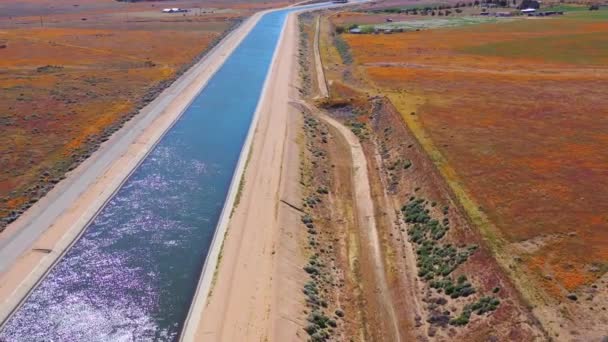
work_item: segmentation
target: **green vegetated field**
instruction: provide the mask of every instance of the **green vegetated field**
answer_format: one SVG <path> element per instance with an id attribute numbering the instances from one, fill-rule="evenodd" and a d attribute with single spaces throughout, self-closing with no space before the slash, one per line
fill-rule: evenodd
<path id="1" fill-rule="evenodd" d="M 606 45 L 605 33 L 601 32 L 594 32 L 590 33 L 582 33 L 570 35 L 563 35 L 558 39 L 549 39 L 546 37 L 537 37 L 523 38 L 517 41 L 511 41 L 485 44 L 466 48 L 461 51 L 479 55 L 498 56 L 516 58 L 532 58 L 541 61 L 545 61 L 563 63 L 571 63 L 581 65 L 601 65 L 608 57 L 608 45 Z"/>
<path id="2" fill-rule="evenodd" d="M 451 17 L 441 18 L 425 19 L 411 20 L 400 22 L 395 22 L 378 25 L 373 26 L 380 29 L 403 29 L 407 31 L 412 31 L 418 29 L 432 29 L 450 27 L 455 27 L 485 23 L 491 23 L 499 21 L 509 21 L 513 19 L 496 18 L 494 17 L 470 16 L 463 17 Z"/>
<path id="3" fill-rule="evenodd" d="M 606 42 L 605 21 L 608 17 L 608 8 L 597 11 L 590 11 L 586 8 L 582 11 L 583 7 L 559 6 L 554 10 L 566 11 L 564 17 L 529 20 L 516 20 L 500 28 L 499 32 L 514 34 L 520 34 L 514 39 L 496 42 L 491 42 L 465 47 L 459 51 L 476 55 L 523 59 L 535 59 L 539 62 L 551 62 L 581 65 L 602 65 L 608 58 L 608 46 Z M 573 29 L 574 33 L 569 33 L 569 29 Z"/>

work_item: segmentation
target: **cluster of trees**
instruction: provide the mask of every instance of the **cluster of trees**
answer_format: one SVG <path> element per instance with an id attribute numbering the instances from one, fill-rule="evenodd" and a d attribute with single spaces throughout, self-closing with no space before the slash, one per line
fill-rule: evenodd
<path id="1" fill-rule="evenodd" d="M 483 7 L 489 5 L 494 5 L 498 7 L 508 7 L 510 4 L 514 6 L 517 4 L 517 0 L 473 0 L 475 1 L 463 2 L 458 2 L 453 5 L 446 4 L 434 6 L 419 7 L 411 8 L 389 8 L 373 12 L 393 13 L 398 14 L 411 14 L 416 15 L 421 13 L 432 14 L 433 11 L 437 12 L 454 9 L 458 13 L 462 12 L 461 8 L 479 6 Z"/>
<path id="2" fill-rule="evenodd" d="M 362 31 L 360 32 L 366 34 L 373 33 L 375 28 L 371 25 L 367 26 L 360 26 L 357 24 L 351 24 L 351 25 L 347 27 L 341 26 L 337 26 L 335 27 L 335 31 L 337 34 L 341 34 L 351 30 L 354 29 L 358 28 Z"/>
<path id="3" fill-rule="evenodd" d="M 518 7 L 516 8 L 521 9 L 531 8 L 538 9 L 540 8 L 540 4 L 539 1 L 535 0 L 522 0 L 522 1 Z"/>
<path id="4" fill-rule="evenodd" d="M 443 11 L 441 10 L 429 9 L 425 8 L 417 11 L 415 10 L 412 12 L 406 12 L 407 14 L 420 15 L 427 15 L 436 16 L 434 15 L 441 16 L 448 16 L 452 14 L 453 13 L 452 11 L 447 9 Z M 458 8 L 454 10 L 457 13 L 462 13 L 462 9 Z"/>

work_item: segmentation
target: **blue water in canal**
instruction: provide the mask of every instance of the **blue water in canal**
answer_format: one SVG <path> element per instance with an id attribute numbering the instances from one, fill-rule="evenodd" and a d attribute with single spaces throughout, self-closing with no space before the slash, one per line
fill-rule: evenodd
<path id="1" fill-rule="evenodd" d="M 120 341 L 175 340 L 183 324 L 224 203 L 238 158 L 249 128 L 276 45 L 288 10 L 265 15 L 203 90 L 184 114 L 99 214 L 80 238 L 7 323 L 0 335 L 0 341 Z"/>

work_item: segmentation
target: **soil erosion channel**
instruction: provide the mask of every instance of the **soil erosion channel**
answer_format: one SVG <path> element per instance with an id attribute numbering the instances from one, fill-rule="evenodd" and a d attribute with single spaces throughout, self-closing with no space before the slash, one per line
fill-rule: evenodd
<path id="1" fill-rule="evenodd" d="M 236 167 L 262 92 L 272 58 L 288 13 L 294 9 L 266 13 L 174 125 L 89 225 L 82 235 L 30 294 L 4 325 L 0 334 L 0 340 L 14 341 L 49 340 L 99 340 L 100 336 L 109 341 L 128 339 L 175 340 L 178 335 L 186 315 L 228 194 Z"/>

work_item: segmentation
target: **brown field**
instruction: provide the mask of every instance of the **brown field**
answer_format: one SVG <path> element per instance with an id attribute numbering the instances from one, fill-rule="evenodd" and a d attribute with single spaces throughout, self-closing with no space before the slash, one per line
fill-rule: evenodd
<path id="1" fill-rule="evenodd" d="M 507 22 L 388 35 L 343 35 L 355 60 L 346 77 L 355 85 L 368 92 L 387 95 L 440 171 L 471 220 L 479 229 L 498 258 L 520 285 L 520 291 L 533 293 L 529 298 L 541 296 L 544 304 L 567 304 L 566 295 L 573 292 L 584 297 L 590 307 L 577 306 L 560 309 L 564 316 L 595 317 L 596 321 L 605 320 L 592 309 L 604 305 L 595 293 L 605 286 L 602 277 L 608 269 L 608 198 L 601 189 L 608 188 L 608 155 L 604 152 L 608 138 L 608 37 L 607 9 L 595 12 L 569 12 L 564 17 L 547 19 L 524 19 Z"/>
<path id="2" fill-rule="evenodd" d="M 0 125 L 2 131 L 0 141 L 0 231 L 28 207 L 42 196 L 70 170 L 87 157 L 109 136 L 200 56 L 242 18 L 262 8 L 285 5 L 285 1 L 246 2 L 191 1 L 171 2 L 170 7 L 193 8 L 191 12 L 184 14 L 161 14 L 160 9 L 170 5 L 164 2 L 122 3 L 114 1 L 80 1 L 77 6 L 71 1 L 55 1 L 51 4 L 30 0 L 0 4 Z"/>
<path id="3" fill-rule="evenodd" d="M 546 334 L 532 315 L 508 277 L 501 271 L 490 250 L 482 243 L 480 234 L 471 228 L 432 162 L 403 121 L 400 114 L 381 92 L 370 84 L 357 61 L 350 63 L 328 22 L 324 21 L 322 25 L 321 53 L 330 90 L 330 99 L 316 100 L 359 137 L 368 163 L 369 181 L 376 210 L 375 217 L 391 302 L 395 303 L 395 315 L 399 322 L 402 340 L 479 341 L 496 340 L 525 341 L 543 340 Z M 411 198 L 424 199 L 433 218 L 449 226 L 449 232 L 442 238 L 435 238 L 436 248 L 471 248 L 475 250 L 455 268 L 439 276 L 426 273 L 422 267 L 430 260 L 409 235 L 416 226 L 401 218 L 405 206 Z M 438 289 L 433 284 L 438 279 L 464 279 L 473 291 L 461 297 Z M 489 314 L 478 314 L 463 319 L 468 309 L 480 300 L 492 300 L 501 303 Z M 372 297 L 367 297 L 366 305 L 373 303 Z M 386 314 L 383 323 L 390 321 Z M 354 170 L 362 166 L 354 164 Z M 363 268 L 361 274 L 369 273 Z M 331 15 L 332 21 L 338 15 Z M 363 226 L 363 232 L 370 228 Z M 361 310 L 370 311 L 372 307 Z"/>

